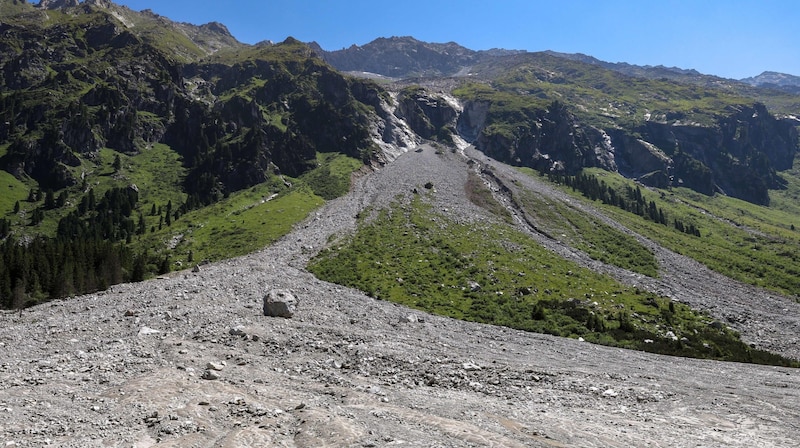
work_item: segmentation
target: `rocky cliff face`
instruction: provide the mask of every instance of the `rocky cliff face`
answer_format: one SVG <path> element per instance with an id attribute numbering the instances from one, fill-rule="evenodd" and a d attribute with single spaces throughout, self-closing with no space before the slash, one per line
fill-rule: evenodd
<path id="1" fill-rule="evenodd" d="M 186 192 L 198 195 L 201 203 L 210 203 L 222 195 L 266 181 L 269 172 L 280 172 L 296 177 L 316 165 L 316 152 L 340 152 L 356 157 L 371 158 L 372 140 L 369 127 L 375 111 L 354 97 L 358 95 L 371 102 L 377 94 L 367 81 L 347 79 L 316 57 L 308 47 L 292 38 L 281 44 L 246 47 L 246 56 L 229 53 L 204 63 L 181 64 L 179 55 L 203 55 L 229 33 L 220 23 L 202 26 L 176 25 L 150 13 L 134 13 L 117 6 L 88 1 L 79 5 L 59 1 L 40 4 L 46 15 L 52 9 L 70 10 L 71 22 L 61 22 L 56 19 L 41 22 L 3 23 L 0 41 L 0 107 L 0 143 L 13 142 L 0 161 L 0 167 L 16 175 L 33 177 L 44 187 L 58 189 L 78 182 L 67 166 L 76 166 L 103 147 L 134 155 L 156 142 L 166 143 L 182 155 L 189 171 L 186 181 Z M 167 22 L 157 30 L 175 41 L 190 34 L 201 41 L 193 51 L 173 53 L 158 39 L 126 24 L 124 14 L 138 14 L 135 20 Z"/>
<path id="2" fill-rule="evenodd" d="M 762 104 L 730 108 L 729 115 L 719 117 L 717 123 L 712 126 L 685 125 L 650 121 L 638 129 L 643 139 L 653 145 L 669 157 L 662 166 L 655 170 L 667 175 L 672 186 L 686 186 L 706 194 L 718 192 L 759 204 L 769 204 L 768 189 L 783 188 L 784 182 L 776 172 L 791 168 L 798 146 L 798 134 L 793 122 L 775 119 Z M 614 141 L 619 153 L 626 154 L 638 152 L 624 137 Z M 628 172 L 622 174 L 639 174 L 632 171 Z M 638 166 L 629 163 L 628 167 Z"/>
<path id="3" fill-rule="evenodd" d="M 448 102 L 442 95 L 438 95 L 419 87 L 410 87 L 402 91 L 398 96 L 397 101 L 398 105 L 395 115 L 406 122 L 413 131 L 424 139 L 435 139 L 452 143 L 452 135 L 455 131 L 456 120 L 460 112 L 456 105 Z"/>
<path id="4" fill-rule="evenodd" d="M 709 195 L 717 192 L 759 204 L 769 204 L 769 189 L 783 188 L 785 183 L 777 172 L 791 167 L 798 148 L 798 135 L 795 121 L 776 119 L 762 104 L 732 108 L 713 125 L 682 124 L 678 121 L 666 122 L 649 121 L 633 130 L 613 129 L 606 131 L 580 123 L 564 104 L 555 102 L 549 108 L 532 111 L 524 126 L 511 130 L 503 129 L 492 115 L 490 106 L 485 100 L 466 103 L 457 128 L 461 135 L 488 155 L 499 160 L 544 171 L 561 171 L 572 174 L 583 167 L 599 167 L 620 173 L 655 187 L 684 186 Z"/>
<path id="5" fill-rule="evenodd" d="M 546 109 L 532 110 L 526 120 L 527 125 L 510 130 L 504 128 L 502 123 L 492 116 L 490 105 L 485 102 L 478 101 L 467 103 L 459 120 L 458 128 L 464 138 L 489 156 L 508 163 L 530 167 L 543 171 L 557 171 L 573 174 L 583 167 L 600 167 L 611 170 L 616 170 L 613 149 L 606 134 L 598 129 L 580 125 L 574 115 L 570 113 L 566 105 L 555 101 Z"/>

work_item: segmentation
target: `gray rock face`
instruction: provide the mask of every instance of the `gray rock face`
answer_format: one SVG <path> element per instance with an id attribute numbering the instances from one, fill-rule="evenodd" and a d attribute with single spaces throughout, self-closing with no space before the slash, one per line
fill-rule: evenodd
<path id="1" fill-rule="evenodd" d="M 275 317 L 292 318 L 295 312 L 297 304 L 297 299 L 292 293 L 286 290 L 271 290 L 264 298 L 264 303 L 263 312 L 265 316 Z"/>
<path id="2" fill-rule="evenodd" d="M 42 9 L 48 9 L 52 10 L 61 9 L 68 7 L 74 7 L 79 5 L 79 0 L 41 0 L 38 7 Z"/>

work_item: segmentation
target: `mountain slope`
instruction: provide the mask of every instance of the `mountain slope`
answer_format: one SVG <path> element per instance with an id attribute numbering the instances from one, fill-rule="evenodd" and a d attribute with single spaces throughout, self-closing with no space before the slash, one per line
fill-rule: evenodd
<path id="1" fill-rule="evenodd" d="M 328 63 L 340 70 L 348 72 L 353 71 L 374 73 L 389 77 L 405 78 L 418 77 L 424 78 L 457 76 L 466 74 L 469 68 L 477 63 L 494 60 L 497 56 L 520 53 L 519 51 L 505 50 L 472 51 L 453 42 L 445 43 L 433 43 L 423 42 L 408 36 L 403 37 L 379 38 L 363 46 L 352 46 L 346 49 L 325 52 L 316 42 L 310 45 Z"/>
<path id="2" fill-rule="evenodd" d="M 401 46 L 406 59 L 420 44 L 429 50 L 431 68 L 445 52 L 454 60 L 476 54 L 471 70 L 483 81 L 425 81 L 439 90 L 417 85 L 392 85 L 388 91 L 373 82 L 343 76 L 316 56 L 313 49 L 291 38 L 280 44 L 235 45 L 194 60 L 174 60 L 176 49 L 156 44 L 153 35 L 187 35 L 169 21 L 141 12 L 140 19 L 166 22 L 156 29 L 128 23 L 105 1 L 31 10 L 50 19 L 29 27 L 18 24 L 6 37 L 7 63 L 27 67 L 24 71 L 5 70 L 2 114 L 8 119 L 0 163 L 14 178 L 9 187 L 32 186 L 26 198 L 8 202 L 0 233 L 6 240 L 0 290 L 4 306 L 20 306 L 165 272 L 201 257 L 226 255 L 210 246 L 248 248 L 237 235 L 256 235 L 261 225 L 284 229 L 323 200 L 346 193 L 348 175 L 362 163 L 385 164 L 421 139 L 433 139 L 450 148 L 468 140 L 494 159 L 537 169 L 593 199 L 631 213 L 623 227 L 640 229 L 667 248 L 710 242 L 715 249 L 691 254 L 699 261 L 732 278 L 759 285 L 790 294 L 800 290 L 792 275 L 799 260 L 781 261 L 795 238 L 781 221 L 760 241 L 698 216 L 662 192 L 642 192 L 638 185 L 610 185 L 582 172 L 594 166 L 621 173 L 654 187 L 688 187 L 705 194 L 722 192 L 762 204 L 769 202 L 768 188 L 790 187 L 775 171 L 792 166 L 798 136 L 791 121 L 775 119 L 762 105 L 748 106 L 746 98 L 673 81 L 634 77 L 546 53 L 472 52 L 453 45 L 422 44 L 409 38 L 385 40 L 383 46 Z M 659 276 L 656 257 L 632 237 L 598 220 L 579 220 L 574 210 L 560 208 L 549 216 L 530 218 L 532 207 L 516 204 L 525 220 L 547 235 L 572 234 L 574 248 L 606 263 L 651 277 Z M 508 307 L 549 304 L 547 310 L 534 309 L 517 327 L 553 331 L 566 336 L 590 333 L 599 341 L 615 331 L 615 344 L 639 346 L 663 332 L 646 324 L 638 337 L 631 319 L 605 309 L 602 316 L 566 300 L 544 298 L 529 287 L 516 292 L 532 297 Z M 651 296 L 652 309 L 631 310 L 641 317 L 657 310 L 654 322 L 668 321 L 684 311 Z M 749 349 L 739 346 L 730 352 L 709 348 L 703 356 L 754 361 Z M 275 198 L 295 211 L 289 223 L 264 212 Z M 62 36 L 60 43 L 43 50 L 22 34 L 34 31 L 48 37 Z M 550 310 L 575 321 L 537 323 Z M 730 245 L 751 243 L 768 248 L 751 255 Z M 582 235 L 594 228 L 618 243 Z M 595 286 L 583 284 L 563 294 L 580 295 Z M 209 216 L 225 209 L 226 225 Z M 536 203 L 526 192 L 512 201 Z M 687 329 L 701 320 L 688 312 Z M 667 353 L 686 349 L 667 345 L 658 349 Z M 17 53 L 19 46 L 30 45 L 38 51 Z M 351 159 L 336 167 L 337 152 Z M 479 306 L 468 314 L 483 317 L 487 312 Z M 225 36 L 225 28 L 210 25 L 210 30 Z M 736 336 L 723 331 L 724 346 Z M 501 201 L 492 206 L 503 216 Z M 258 214 L 242 215 L 260 206 Z"/>
<path id="3" fill-rule="evenodd" d="M 265 197 L 284 194 L 302 202 L 302 210 L 321 199 L 314 192 L 329 197 L 343 192 L 324 184 L 350 174 L 331 174 L 329 153 L 365 162 L 385 160 L 376 143 L 394 139 L 395 131 L 376 132 L 392 114 L 384 109 L 388 96 L 370 82 L 346 78 L 319 59 L 303 44 L 291 39 L 277 45 L 246 46 L 235 41 L 221 24 L 181 25 L 146 11 L 139 13 L 106 1 L 52 2 L 41 7 L 4 1 L 4 17 L 0 49 L 0 164 L 12 194 L 3 199 L 0 238 L 8 238 L 6 266 L 15 266 L 0 277 L 0 294 L 3 306 L 30 304 L 49 297 L 60 297 L 111 283 L 155 274 L 192 260 L 195 254 L 190 242 L 171 233 L 169 227 L 182 216 L 259 185 Z M 42 245 L 43 256 L 55 258 L 48 244 L 82 244 L 97 240 L 113 246 L 100 251 L 115 259 L 92 263 L 93 268 L 52 258 L 48 264 L 76 270 L 71 276 L 50 268 L 34 275 L 23 255 L 14 255 L 17 241 L 31 242 L 40 236 L 55 239 Z M 296 178 L 319 168 L 309 194 L 295 194 L 310 186 Z M 163 243 L 176 238 L 186 244 Z M 69 249 L 66 254 L 86 251 Z"/>
<path id="4" fill-rule="evenodd" d="M 800 94 L 800 77 L 792 75 L 774 72 L 766 71 L 757 76 L 743 79 L 740 81 L 754 86 L 783 90 L 795 94 Z"/>
<path id="5" fill-rule="evenodd" d="M 3 439 L 24 447 L 48 444 L 90 446 L 163 444 L 205 446 L 318 446 L 324 443 L 339 446 L 397 444 L 412 446 L 607 446 L 656 445 L 795 446 L 800 385 L 791 369 L 675 358 L 597 346 L 574 340 L 446 319 L 369 298 L 357 291 L 317 280 L 302 268 L 315 250 L 356 228 L 358 212 L 383 207 L 399 195 L 406 197 L 433 177 L 432 204 L 455 219 L 494 220 L 462 194 L 469 169 L 465 159 L 429 148 L 406 154 L 376 173 L 360 178 L 352 194 L 330 203 L 288 237 L 261 252 L 153 281 L 117 286 L 111 291 L 1 315 L 0 401 L 12 410 L 0 424 Z M 275 289 L 292 291 L 301 303 L 292 319 L 262 317 L 262 296 Z M 707 273 L 690 269 L 685 274 L 701 281 L 684 283 L 690 298 L 717 300 L 705 293 L 723 295 L 725 290 L 702 284 Z M 490 161 L 500 177 L 513 176 L 551 200 L 560 201 L 552 188 Z M 777 321 L 771 327 L 785 348 L 796 347 L 796 331 Z M 778 299 L 772 313 L 791 319 L 798 304 Z M 727 281 L 733 296 L 746 297 L 749 291 Z M 58 349 L 57 366 L 51 353 Z"/>
<path id="6" fill-rule="evenodd" d="M 797 96 L 754 89 L 742 83 L 702 75 L 690 70 L 605 63 L 587 56 L 554 53 L 476 52 L 441 44 L 426 44 L 410 38 L 380 39 L 364 46 L 321 54 L 339 69 L 369 71 L 392 76 L 449 76 L 470 74 L 450 81 L 464 108 L 456 131 L 487 154 L 504 161 L 541 170 L 560 170 L 571 174 L 589 165 L 602 167 L 658 188 L 685 186 L 707 195 L 721 193 L 759 204 L 769 204 L 769 190 L 784 188 L 785 182 L 778 173 L 790 168 L 798 148 L 797 119 L 783 114 L 799 105 Z M 761 98 L 776 106 L 772 112 L 759 102 Z"/>

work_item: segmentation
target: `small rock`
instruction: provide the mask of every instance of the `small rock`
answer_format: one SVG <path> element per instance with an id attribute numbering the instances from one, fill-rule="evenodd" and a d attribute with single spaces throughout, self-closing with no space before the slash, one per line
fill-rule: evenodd
<path id="1" fill-rule="evenodd" d="M 220 374 L 217 371 L 213 370 L 208 370 L 204 372 L 204 373 L 201 377 L 202 379 L 207 380 L 216 380 L 220 378 Z"/>
<path id="2" fill-rule="evenodd" d="M 244 331 L 244 327 L 240 326 L 236 326 L 238 327 L 232 328 L 229 330 L 229 334 L 235 336 L 246 336 L 246 332 Z"/>
<path id="3" fill-rule="evenodd" d="M 478 371 L 482 369 L 481 367 L 476 364 L 472 362 L 466 362 L 462 365 L 465 371 Z"/>
<path id="4" fill-rule="evenodd" d="M 615 390 L 611 389 L 608 389 L 604 391 L 602 395 L 606 397 L 611 397 L 611 398 L 619 396 L 618 395 L 618 394 Z"/>
<path id="5" fill-rule="evenodd" d="M 144 326 L 139 330 L 138 335 L 139 337 L 153 335 L 161 333 L 161 331 Z"/>
<path id="6" fill-rule="evenodd" d="M 411 314 L 409 315 L 401 316 L 399 320 L 401 324 L 402 323 L 414 323 L 418 322 L 418 317 L 412 314 Z"/>
<path id="7" fill-rule="evenodd" d="M 206 366 L 207 369 L 215 371 L 220 371 L 224 369 L 224 364 L 215 362 L 208 362 Z"/>

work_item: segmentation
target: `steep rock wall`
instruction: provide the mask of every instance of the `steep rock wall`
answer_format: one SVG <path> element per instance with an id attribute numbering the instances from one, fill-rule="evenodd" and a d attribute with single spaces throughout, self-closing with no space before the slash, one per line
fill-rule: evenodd
<path id="1" fill-rule="evenodd" d="M 731 108 L 712 125 L 702 126 L 674 120 L 670 122 L 648 121 L 634 129 L 614 129 L 602 130 L 580 123 L 566 105 L 554 101 L 548 108 L 528 111 L 525 120 L 510 128 L 493 114 L 491 104 L 485 101 L 465 102 L 463 113 L 459 116 L 457 128 L 461 136 L 489 156 L 511 164 L 531 167 L 541 171 L 560 171 L 571 174 L 585 167 L 600 167 L 660 188 L 683 186 L 708 195 L 721 193 L 757 204 L 769 204 L 769 190 L 783 188 L 785 183 L 777 172 L 790 168 L 798 149 L 798 134 L 796 122 L 776 119 L 762 104 L 746 105 Z"/>

